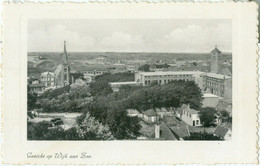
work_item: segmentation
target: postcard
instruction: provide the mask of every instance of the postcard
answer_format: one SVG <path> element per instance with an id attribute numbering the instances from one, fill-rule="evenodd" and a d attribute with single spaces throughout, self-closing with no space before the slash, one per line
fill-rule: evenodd
<path id="1" fill-rule="evenodd" d="M 88 165 L 99 164 L 205 164 L 258 164 L 257 124 L 258 102 L 257 62 L 258 56 L 257 4 L 252 2 L 240 3 L 229 2 L 213 3 L 196 3 L 192 2 L 178 3 L 150 3 L 146 2 L 130 3 L 71 3 L 67 2 L 33 3 L 29 2 L 19 3 L 4 2 L 3 15 L 3 51 L 2 78 L 3 82 L 2 121 L 2 147 L 3 164 L 84 164 Z"/>

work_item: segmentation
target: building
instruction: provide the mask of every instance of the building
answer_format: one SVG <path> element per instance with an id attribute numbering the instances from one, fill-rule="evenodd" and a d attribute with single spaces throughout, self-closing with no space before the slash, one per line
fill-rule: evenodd
<path id="1" fill-rule="evenodd" d="M 183 105 L 179 108 L 177 108 L 176 112 L 176 116 L 181 119 L 182 119 L 183 110 L 189 108 L 189 105 L 185 104 L 181 104 Z"/>
<path id="2" fill-rule="evenodd" d="M 206 93 L 201 97 L 203 97 L 202 106 L 203 107 L 212 107 L 216 108 L 217 104 L 218 105 L 220 98 L 219 96 L 212 94 Z"/>
<path id="3" fill-rule="evenodd" d="M 66 41 L 64 41 L 64 49 L 63 60 L 62 64 L 58 65 L 54 73 L 55 75 L 55 86 L 58 87 L 63 87 L 67 85 L 70 85 L 73 81 L 74 83 L 74 80 L 71 74 L 71 70 L 70 66 L 68 62 L 68 57 L 66 49 Z"/>
<path id="4" fill-rule="evenodd" d="M 190 132 L 188 126 L 186 125 L 181 125 L 177 124 L 177 126 L 171 126 L 170 128 L 174 134 L 177 139 L 180 140 L 184 140 L 184 138 L 190 136 Z"/>
<path id="5" fill-rule="evenodd" d="M 40 80 L 43 84 L 44 82 L 45 87 L 54 87 L 55 85 L 55 74 L 52 72 L 47 72 L 49 71 L 45 72 L 44 72 L 40 74 Z"/>
<path id="6" fill-rule="evenodd" d="M 171 71 L 165 72 L 161 71 L 159 72 L 140 72 L 135 74 L 135 82 L 139 82 L 142 83 L 143 86 L 146 86 L 152 83 L 152 82 L 156 82 L 161 85 L 166 84 L 171 81 L 177 80 L 190 81 L 194 81 L 195 79 L 194 75 L 198 75 L 203 74 L 203 72 L 195 71 Z"/>
<path id="7" fill-rule="evenodd" d="M 39 84 L 40 83 L 39 79 L 31 77 L 27 77 L 27 85 L 35 84 Z"/>
<path id="8" fill-rule="evenodd" d="M 215 50 L 214 48 L 211 52 L 211 66 L 210 70 L 212 73 L 216 73 L 216 74 L 221 72 L 221 68 L 222 62 L 220 56 L 221 52 L 217 47 L 216 45 Z"/>
<path id="9" fill-rule="evenodd" d="M 148 123 L 154 123 L 158 121 L 159 119 L 159 115 L 152 109 L 150 109 L 148 110 L 143 113 L 143 117 L 144 121 L 146 121 Z"/>
<path id="10" fill-rule="evenodd" d="M 39 94 L 42 94 L 45 90 L 45 83 L 38 83 L 36 84 L 30 84 L 29 87 L 29 91 L 32 92 Z"/>
<path id="11" fill-rule="evenodd" d="M 219 125 L 218 125 L 214 131 L 213 134 L 219 137 L 224 140 L 231 140 L 232 134 L 231 128 L 230 130 L 229 128 Z"/>
<path id="12" fill-rule="evenodd" d="M 183 110 L 182 116 L 182 120 L 187 124 L 191 126 L 201 126 L 199 114 L 199 112 L 195 110 L 190 108 L 188 104 L 188 107 L 184 109 Z"/>
<path id="13" fill-rule="evenodd" d="M 223 75 L 219 74 L 211 73 L 207 73 L 203 75 L 203 88 L 205 92 L 217 95 L 218 96 L 223 97 L 226 99 L 232 99 L 232 80 L 230 76 Z"/>
<path id="14" fill-rule="evenodd" d="M 125 86 L 140 86 L 141 84 L 142 83 L 134 82 L 110 82 L 109 84 L 113 91 L 114 92 L 118 92 L 120 88 L 120 87 Z"/>

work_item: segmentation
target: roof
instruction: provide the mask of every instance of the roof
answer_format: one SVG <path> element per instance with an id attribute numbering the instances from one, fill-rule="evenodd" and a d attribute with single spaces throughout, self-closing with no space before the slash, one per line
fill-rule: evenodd
<path id="1" fill-rule="evenodd" d="M 54 75 L 58 75 L 63 69 L 63 65 L 61 64 L 59 65 L 58 65 L 54 73 L 56 74 Z"/>
<path id="2" fill-rule="evenodd" d="M 133 85 L 134 84 L 135 85 L 140 84 L 140 83 L 132 81 L 133 82 L 111 82 L 108 84 L 113 85 Z"/>
<path id="3" fill-rule="evenodd" d="M 139 112 L 135 109 L 128 109 L 126 110 L 128 114 L 139 114 Z"/>
<path id="4" fill-rule="evenodd" d="M 45 84 L 44 83 L 41 83 L 37 84 L 30 84 L 29 87 L 31 88 L 44 87 L 45 87 Z"/>
<path id="5" fill-rule="evenodd" d="M 214 49 L 210 52 L 216 52 L 220 54 L 221 52 L 217 47 L 216 45 L 215 49 Z"/>
<path id="6" fill-rule="evenodd" d="M 203 94 L 203 97 L 206 98 L 219 98 L 219 96 L 213 94 L 207 93 Z"/>
<path id="7" fill-rule="evenodd" d="M 205 75 L 209 77 L 221 79 L 229 79 L 232 77 L 225 75 L 213 73 L 206 73 Z"/>
<path id="8" fill-rule="evenodd" d="M 198 111 L 197 111 L 193 109 L 187 108 L 185 109 L 183 109 L 191 114 L 198 114 Z"/>
<path id="9" fill-rule="evenodd" d="M 147 76 L 162 75 L 191 75 L 198 74 L 202 74 L 205 72 L 195 71 L 159 71 L 155 72 L 140 72 L 141 75 Z"/>
<path id="10" fill-rule="evenodd" d="M 229 76 L 233 75 L 232 74 L 228 67 L 223 67 L 221 70 L 221 74 Z"/>
<path id="11" fill-rule="evenodd" d="M 214 134 L 222 138 L 224 138 L 227 133 L 229 129 L 225 127 L 218 125 L 213 133 Z"/>
<path id="12" fill-rule="evenodd" d="M 142 114 L 146 114 L 145 115 L 150 117 L 153 116 L 158 116 L 158 114 L 152 109 L 150 109 L 146 111 Z"/>
<path id="13" fill-rule="evenodd" d="M 184 125 L 180 126 L 173 126 L 169 128 L 180 138 L 187 137 L 185 136 L 190 136 L 189 129 L 188 131 L 188 126 L 182 126 Z"/>
<path id="14" fill-rule="evenodd" d="M 219 102 L 216 107 L 218 110 L 226 110 L 229 104 L 225 102 Z"/>
<path id="15" fill-rule="evenodd" d="M 50 72 L 45 72 L 41 73 L 41 76 L 47 76 L 47 74 L 51 74 L 49 75 L 54 76 L 54 73 Z"/>
<path id="16" fill-rule="evenodd" d="M 160 139 L 169 140 L 177 140 L 177 139 L 174 135 L 170 128 L 163 122 L 160 124 Z M 153 133 L 149 138 L 155 138 L 155 130 Z"/>

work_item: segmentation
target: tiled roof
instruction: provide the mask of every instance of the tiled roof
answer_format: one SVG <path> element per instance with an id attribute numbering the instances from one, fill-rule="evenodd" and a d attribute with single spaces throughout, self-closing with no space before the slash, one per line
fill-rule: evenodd
<path id="1" fill-rule="evenodd" d="M 167 140 L 178 140 L 174 135 L 170 128 L 163 122 L 160 124 L 160 139 Z M 153 134 L 148 138 L 155 138 L 155 132 L 153 132 Z"/>
<path id="2" fill-rule="evenodd" d="M 215 130 L 213 134 L 214 134 L 222 138 L 224 138 L 227 132 L 228 132 L 228 128 L 218 125 Z"/>
<path id="3" fill-rule="evenodd" d="M 170 127 L 173 132 L 180 138 L 182 138 L 190 135 L 188 128 L 188 126 L 174 126 Z"/>
<path id="4" fill-rule="evenodd" d="M 56 76 L 62 71 L 63 67 L 63 65 L 61 64 L 59 65 L 58 65 L 54 73 L 55 73 Z"/>
<path id="5" fill-rule="evenodd" d="M 152 109 L 150 109 L 146 111 L 142 114 L 146 114 L 145 115 L 150 117 L 153 116 L 158 116 L 158 114 Z"/>
<path id="6" fill-rule="evenodd" d="M 224 102 L 219 102 L 217 105 L 217 109 L 220 110 L 226 110 L 228 106 L 228 104 Z"/>

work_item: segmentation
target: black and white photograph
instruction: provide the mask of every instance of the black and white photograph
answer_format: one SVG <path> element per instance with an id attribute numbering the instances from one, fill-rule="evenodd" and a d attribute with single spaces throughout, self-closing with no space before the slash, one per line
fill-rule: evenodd
<path id="1" fill-rule="evenodd" d="M 80 141 L 109 141 L 122 140 L 155 141 L 232 141 L 232 19 L 124 19 L 28 19 L 27 28 L 27 141 L 49 140 Z"/>

